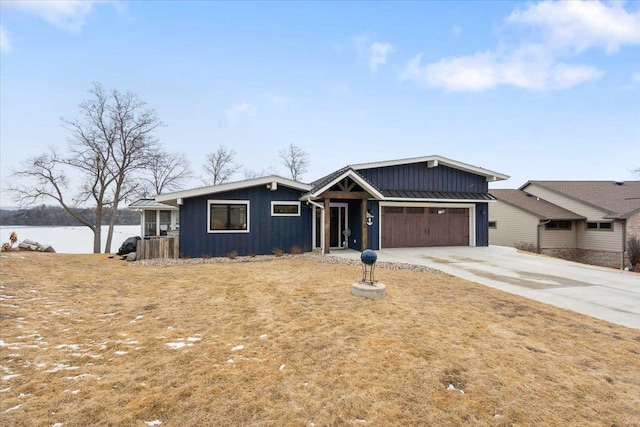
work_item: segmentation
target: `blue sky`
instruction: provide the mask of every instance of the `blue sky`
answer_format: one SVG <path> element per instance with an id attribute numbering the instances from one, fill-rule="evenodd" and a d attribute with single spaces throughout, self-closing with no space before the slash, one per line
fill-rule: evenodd
<path id="1" fill-rule="evenodd" d="M 5 189 L 11 169 L 27 157 L 43 153 L 49 145 L 65 146 L 68 134 L 59 120 L 78 116 L 78 107 L 94 81 L 122 91 L 133 91 L 157 111 L 165 126 L 157 133 L 166 150 L 187 154 L 195 173 L 200 175 L 203 156 L 222 144 L 235 150 L 242 167 L 234 178 L 243 179 L 245 170 L 259 171 L 273 166 L 284 174 L 277 152 L 292 143 L 310 153 L 311 165 L 302 180 L 310 181 L 348 164 L 436 154 L 512 176 L 510 180 L 491 185 L 497 188 L 516 188 L 531 179 L 604 180 L 636 179 L 632 171 L 640 167 L 640 2 L 482 2 L 303 2 L 1 1 L 0 6 L 0 188 L 0 206 L 14 205 Z M 197 177 L 189 186 L 201 186 Z"/>

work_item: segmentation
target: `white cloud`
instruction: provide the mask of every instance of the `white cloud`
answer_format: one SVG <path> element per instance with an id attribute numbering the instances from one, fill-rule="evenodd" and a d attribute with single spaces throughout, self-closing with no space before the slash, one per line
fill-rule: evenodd
<path id="1" fill-rule="evenodd" d="M 604 71 L 589 65 L 568 63 L 564 59 L 568 56 L 573 57 L 589 48 L 601 48 L 610 53 L 617 51 L 621 46 L 629 44 L 640 44 L 640 11 L 628 12 L 623 7 L 623 3 L 604 4 L 596 1 L 543 1 L 514 12 L 504 20 L 507 25 L 523 25 L 527 27 L 527 39 L 521 39 L 513 48 L 489 50 L 468 55 L 442 58 L 434 62 L 422 65 L 422 56 L 418 55 L 409 61 L 399 75 L 401 79 L 413 81 L 425 87 L 438 88 L 455 91 L 483 91 L 505 85 L 531 90 L 565 90 L 586 82 L 597 80 L 604 75 Z"/>
<path id="2" fill-rule="evenodd" d="M 389 43 L 374 41 L 372 41 L 372 35 L 368 33 L 363 33 L 353 38 L 353 44 L 358 55 L 362 59 L 366 58 L 369 64 L 371 71 L 375 72 L 379 66 L 385 64 L 389 55 L 395 51 L 395 47 Z"/>
<path id="3" fill-rule="evenodd" d="M 434 63 L 421 65 L 421 55 L 417 55 L 408 63 L 400 77 L 403 80 L 412 80 L 425 87 L 436 88 L 442 88 L 452 91 L 481 91 L 493 89 L 501 85 L 511 86 L 531 90 L 555 90 L 568 89 L 576 85 L 592 80 L 598 79 L 605 73 L 597 68 L 584 65 L 567 64 L 547 59 L 539 58 L 533 61 L 529 60 L 520 51 L 504 56 L 490 52 L 482 52 L 467 56 L 446 58 Z"/>
<path id="4" fill-rule="evenodd" d="M 546 1 L 529 5 L 524 9 L 513 12 L 505 21 L 509 24 L 523 24 L 533 27 L 537 27 L 540 31 L 540 35 L 550 47 L 571 49 L 580 52 L 592 47 L 602 47 L 609 53 L 617 51 L 624 44 L 640 44 L 640 9 L 633 12 L 625 10 L 622 2 L 613 2 L 606 4 L 599 1 L 561 1 L 555 2 Z"/>
<path id="5" fill-rule="evenodd" d="M 388 55 L 389 55 L 395 51 L 393 45 L 386 43 L 375 42 L 370 45 L 369 50 L 370 57 L 369 62 L 370 68 L 372 72 L 376 71 L 378 66 L 386 63 Z"/>
<path id="6" fill-rule="evenodd" d="M 19 1 L 12 0 L 10 1 L 4 1 L 4 6 L 15 10 L 19 10 L 37 16 L 47 22 L 61 29 L 74 33 L 79 32 L 84 26 L 89 15 L 97 3 L 107 3 L 102 0 L 55 0 L 57 1 L 45 0 Z M 118 7 L 117 3 L 109 2 L 114 4 Z"/>
<path id="7" fill-rule="evenodd" d="M 0 25 L 0 52 L 3 53 L 7 53 L 11 51 L 12 49 L 10 41 L 8 36 L 5 31 L 3 26 Z"/>
<path id="8" fill-rule="evenodd" d="M 234 105 L 225 111 L 225 117 L 229 125 L 234 125 L 238 123 L 242 118 L 246 117 L 252 113 L 252 106 L 248 103 L 242 103 Z"/>

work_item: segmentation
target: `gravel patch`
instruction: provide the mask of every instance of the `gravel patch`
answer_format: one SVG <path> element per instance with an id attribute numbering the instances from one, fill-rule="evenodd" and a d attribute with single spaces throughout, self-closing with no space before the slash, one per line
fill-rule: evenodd
<path id="1" fill-rule="evenodd" d="M 160 259 L 151 259 L 136 261 L 128 264 L 135 266 L 153 266 L 176 265 L 210 264 L 215 263 L 230 263 L 259 262 L 272 261 L 278 259 L 309 259 L 321 263 L 350 265 L 360 267 L 362 264 L 359 260 L 327 255 L 316 252 L 308 252 L 308 253 L 293 255 L 289 254 L 285 254 L 279 257 L 272 255 L 238 256 L 234 258 L 224 257 L 200 258 Z M 396 270 L 406 270 L 420 272 L 438 273 L 442 271 L 433 268 L 406 263 L 384 262 L 376 262 L 376 268 Z"/>

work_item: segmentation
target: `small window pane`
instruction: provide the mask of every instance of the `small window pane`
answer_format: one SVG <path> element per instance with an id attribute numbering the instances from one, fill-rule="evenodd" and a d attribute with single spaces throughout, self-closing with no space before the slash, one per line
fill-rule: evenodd
<path id="1" fill-rule="evenodd" d="M 497 227 L 497 222 L 495 221 L 489 221 L 489 228 L 496 229 Z"/>
<path id="2" fill-rule="evenodd" d="M 612 229 L 612 223 L 604 222 L 602 223 L 600 223 L 600 228 L 603 229 Z"/>
<path id="3" fill-rule="evenodd" d="M 404 208 L 402 207 L 395 207 L 387 206 L 389 207 L 384 207 L 384 213 L 387 214 L 401 214 L 404 212 Z"/>
<path id="4" fill-rule="evenodd" d="M 449 211 L 450 214 L 464 214 L 466 213 L 466 209 L 464 208 L 450 208 Z"/>
<path id="5" fill-rule="evenodd" d="M 598 227 L 598 223 L 594 222 L 587 222 L 587 229 L 597 229 Z"/>
<path id="6" fill-rule="evenodd" d="M 425 210 L 423 207 L 407 207 L 405 211 L 409 214 L 424 214 Z"/>
<path id="7" fill-rule="evenodd" d="M 274 204 L 273 207 L 272 214 L 277 215 L 299 215 L 299 204 Z"/>

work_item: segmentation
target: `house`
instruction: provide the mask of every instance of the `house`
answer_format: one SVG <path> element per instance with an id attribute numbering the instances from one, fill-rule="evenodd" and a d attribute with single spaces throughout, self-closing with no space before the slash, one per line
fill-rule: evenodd
<path id="1" fill-rule="evenodd" d="M 539 252 L 554 255 L 573 250 L 573 256 L 586 263 L 614 267 L 622 267 L 629 262 L 625 259 L 626 241 L 629 236 L 640 236 L 640 181 L 529 181 L 517 190 L 490 190 L 491 194 L 497 199 L 497 203 L 492 204 L 489 211 L 489 227 L 490 243 L 494 245 L 511 246 L 518 243 L 532 244 Z"/>
<path id="2" fill-rule="evenodd" d="M 277 176 L 271 176 L 159 195 L 154 202 L 178 208 L 180 216 L 180 252 L 183 256 L 198 257 L 203 255 L 224 256 L 233 251 L 241 255 L 271 253 L 275 247 L 290 252 L 294 247 L 306 252 L 317 248 L 327 254 L 332 249 L 349 248 L 359 250 L 404 247 L 453 246 L 487 246 L 489 242 L 488 227 L 488 204 L 496 200 L 488 193 L 488 182 L 508 179 L 506 175 L 439 156 L 428 156 L 407 159 L 348 165 L 308 185 Z"/>

